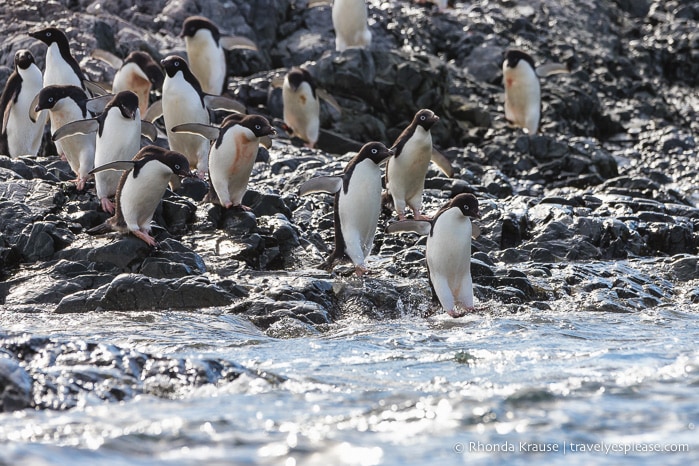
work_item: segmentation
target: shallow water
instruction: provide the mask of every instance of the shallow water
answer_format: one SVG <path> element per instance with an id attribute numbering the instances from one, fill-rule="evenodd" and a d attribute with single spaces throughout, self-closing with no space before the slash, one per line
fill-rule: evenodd
<path id="1" fill-rule="evenodd" d="M 156 312 L 69 315 L 0 313 L 0 330 L 50 336 L 55 340 L 104 342 L 149 353 L 194 358 L 221 358 L 288 378 L 279 384 L 245 375 L 234 381 L 184 390 L 171 400 L 144 394 L 123 402 L 109 403 L 87 397 L 77 407 L 66 411 L 24 411 L 0 415 L 0 464 L 149 464 L 267 464 L 271 465 L 384 464 L 540 463 L 569 464 L 679 464 L 699 461 L 699 350 L 695 342 L 699 331 L 699 306 L 660 307 L 640 313 L 622 314 L 575 311 L 573 303 L 545 311 L 514 312 L 493 302 L 488 313 L 471 315 L 457 320 L 440 316 L 427 319 L 408 317 L 392 321 L 342 320 L 325 332 L 287 339 L 270 338 L 242 318 L 211 309 L 200 313 Z M 650 449 L 682 449 L 684 453 L 638 451 Z M 539 453 L 531 451 L 538 448 L 558 451 Z M 579 451 L 590 447 L 609 451 Z"/>

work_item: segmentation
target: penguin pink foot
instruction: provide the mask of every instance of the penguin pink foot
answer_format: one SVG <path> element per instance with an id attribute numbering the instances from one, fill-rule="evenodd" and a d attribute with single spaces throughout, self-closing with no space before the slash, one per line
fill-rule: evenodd
<path id="1" fill-rule="evenodd" d="M 473 307 L 463 307 L 457 306 L 451 310 L 447 312 L 451 317 L 456 318 L 462 317 L 471 312 L 475 312 L 477 308 Z"/>
<path id="2" fill-rule="evenodd" d="M 358 265 L 356 265 L 355 268 L 355 272 L 358 277 L 362 277 L 364 275 L 369 273 L 369 269 L 364 266 Z"/>
<path id="3" fill-rule="evenodd" d="M 110 199 L 105 197 L 100 200 L 101 206 L 103 211 L 109 213 L 109 214 L 113 214 L 115 209 L 114 204 Z"/>
<path id="4" fill-rule="evenodd" d="M 150 246 L 154 247 L 158 244 L 156 240 L 146 232 L 141 230 L 134 230 L 133 233 L 134 235 L 145 242 Z"/>

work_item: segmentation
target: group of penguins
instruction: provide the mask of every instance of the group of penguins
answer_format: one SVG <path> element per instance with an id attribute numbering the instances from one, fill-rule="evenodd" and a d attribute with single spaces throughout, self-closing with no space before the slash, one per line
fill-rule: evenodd
<path id="1" fill-rule="evenodd" d="M 186 18 L 180 35 L 185 41 L 188 60 L 173 54 L 158 63 L 146 52 L 134 51 L 123 60 L 100 50 L 92 54 L 118 68 L 109 92 L 86 79 L 72 53 L 64 31 L 51 27 L 28 34 L 48 46 L 43 75 L 29 49 L 16 52 L 13 71 L 0 98 L 3 112 L 0 150 L 13 157 L 38 154 L 47 119 L 58 154 L 66 159 L 76 175 L 75 185 L 79 191 L 93 175 L 102 210 L 114 215 L 94 231 L 110 230 L 132 234 L 154 247 L 158 244 L 150 234 L 153 215 L 168 186 L 178 188 L 181 177 L 208 177 L 211 201 L 225 208 L 250 209 L 242 203 L 260 144 L 270 147 L 276 131 L 265 116 L 249 114 L 241 103 L 221 95 L 226 88 L 227 70 L 224 49 L 234 47 L 255 48 L 254 44 L 242 38 L 223 36 L 213 22 L 199 15 Z M 369 142 L 351 159 L 341 175 L 313 177 L 300 187 L 300 196 L 320 192 L 334 194 L 335 248 L 322 266 L 330 269 L 336 260 L 350 258 L 359 277 L 368 271 L 365 261 L 372 249 L 382 204 L 383 180 L 399 219 L 386 227 L 389 233 L 411 232 L 427 236 L 426 257 L 429 279 L 440 304 L 447 313 L 456 318 L 475 308 L 470 267 L 471 236 L 478 236 L 479 228 L 471 220 L 480 216 L 477 198 L 471 194 L 458 194 L 430 218 L 421 212 L 424 182 L 431 160 L 448 176 L 453 175 L 449 161 L 433 147 L 430 129 L 440 118 L 430 109 L 421 109 L 390 148 L 380 142 Z M 503 62 L 506 120 L 532 134 L 538 130 L 541 104 L 538 77 L 564 71 L 560 65 L 536 68 L 532 57 L 519 50 L 509 50 Z M 325 97 L 307 70 L 294 66 L 285 76 L 282 85 L 284 128 L 313 148 L 319 133 L 319 96 Z M 367 47 L 371 41 L 365 0 L 334 0 L 332 11 L 338 52 L 351 47 Z M 141 135 L 154 142 L 159 131 L 152 123 L 162 117 L 170 150 L 152 144 L 141 148 Z M 211 123 L 212 111 L 232 112 L 217 126 Z M 149 106 L 150 90 L 161 88 L 162 98 Z M 412 211 L 412 219 L 405 219 L 406 207 Z"/>

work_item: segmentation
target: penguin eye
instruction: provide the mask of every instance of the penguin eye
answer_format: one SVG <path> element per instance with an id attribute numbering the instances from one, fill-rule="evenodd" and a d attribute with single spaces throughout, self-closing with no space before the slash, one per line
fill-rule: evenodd
<path id="1" fill-rule="evenodd" d="M 255 125 L 255 129 L 259 130 L 261 129 L 261 125 Z"/>
<path id="2" fill-rule="evenodd" d="M 54 99 L 53 97 L 49 97 L 48 100 L 49 103 L 51 103 L 55 100 Z"/>
<path id="3" fill-rule="evenodd" d="M 52 33 L 50 32 L 46 32 L 46 37 L 51 37 Z"/>
<path id="4" fill-rule="evenodd" d="M 174 66 L 178 67 L 180 66 L 180 62 L 178 61 L 174 61 Z"/>
<path id="5" fill-rule="evenodd" d="M 374 149 L 371 150 L 372 155 L 373 154 L 377 154 L 378 152 L 378 150 L 374 148 Z"/>
<path id="6" fill-rule="evenodd" d="M 425 120 L 426 119 L 425 115 L 423 115 L 419 118 L 422 120 Z"/>
<path id="7" fill-rule="evenodd" d="M 180 166 L 179 164 L 175 164 L 174 168 L 176 169 L 174 170 L 180 170 Z"/>

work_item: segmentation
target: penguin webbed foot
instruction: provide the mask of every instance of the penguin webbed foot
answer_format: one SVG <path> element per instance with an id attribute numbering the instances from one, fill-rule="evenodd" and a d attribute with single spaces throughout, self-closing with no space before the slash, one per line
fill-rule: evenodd
<path id="1" fill-rule="evenodd" d="M 108 213 L 110 214 L 114 214 L 115 209 L 115 205 L 114 204 L 109 198 L 105 197 L 105 198 L 100 199 L 101 207 L 103 211 Z"/>
<path id="2" fill-rule="evenodd" d="M 362 265 L 355 265 L 355 274 L 359 277 L 361 277 L 365 275 L 370 273 L 369 269 L 366 266 Z"/>
<path id="3" fill-rule="evenodd" d="M 138 238 L 145 242 L 150 246 L 157 248 L 158 246 L 158 242 L 151 236 L 148 233 L 141 230 L 136 230 L 131 232 Z"/>
<path id="4" fill-rule="evenodd" d="M 451 316 L 451 317 L 456 318 L 462 317 L 469 313 L 477 311 L 476 310 L 476 308 L 472 306 L 455 306 L 454 308 L 446 312 Z"/>

